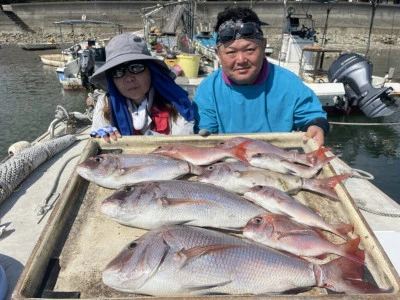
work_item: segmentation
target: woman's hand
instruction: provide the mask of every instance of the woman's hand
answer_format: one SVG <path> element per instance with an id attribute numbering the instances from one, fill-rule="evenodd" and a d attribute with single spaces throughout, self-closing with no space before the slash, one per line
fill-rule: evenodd
<path id="1" fill-rule="evenodd" d="M 117 139 L 122 137 L 122 135 L 121 135 L 116 127 L 106 126 L 103 128 L 101 128 L 91 132 L 90 135 L 91 137 L 102 138 L 107 142 L 110 142 L 110 139 L 116 141 Z"/>
<path id="2" fill-rule="evenodd" d="M 322 146 L 324 143 L 324 133 L 323 129 L 317 126 L 313 125 L 309 127 L 303 137 L 303 141 L 307 141 L 312 138 L 317 142 L 318 146 Z"/>

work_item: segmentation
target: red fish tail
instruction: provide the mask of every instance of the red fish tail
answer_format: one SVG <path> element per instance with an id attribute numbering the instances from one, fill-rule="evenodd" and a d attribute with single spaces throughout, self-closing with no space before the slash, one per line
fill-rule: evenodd
<path id="1" fill-rule="evenodd" d="M 320 161 L 325 159 L 328 158 L 325 153 L 326 152 L 332 150 L 332 148 L 324 148 L 321 146 L 316 150 L 308 153 L 302 154 L 297 154 L 296 157 L 298 159 L 300 163 L 305 164 L 309 166 L 313 166 L 317 165 Z"/>
<path id="2" fill-rule="evenodd" d="M 363 278 L 364 272 L 363 265 L 344 257 L 342 257 L 323 265 L 314 265 L 314 270 L 317 280 L 317 285 L 320 287 L 327 288 L 334 291 L 349 294 L 379 293 L 383 290 L 369 283 L 361 280 Z"/>
<path id="3" fill-rule="evenodd" d="M 248 145 L 254 141 L 251 140 L 249 140 L 239 144 L 235 147 L 230 149 L 227 149 L 227 153 L 228 152 L 234 157 L 244 162 L 248 162 L 247 152 L 248 148 Z"/>
<path id="4" fill-rule="evenodd" d="M 336 156 L 327 157 L 319 160 L 316 165 L 317 166 L 320 168 L 329 162 L 338 157 L 340 156 L 338 155 L 334 155 Z"/>
<path id="5" fill-rule="evenodd" d="M 340 235 L 345 236 L 349 233 L 353 233 L 354 231 L 354 226 L 350 224 L 340 223 L 342 224 L 334 224 L 333 226 L 334 228 Z"/>
<path id="6" fill-rule="evenodd" d="M 345 293 L 350 294 L 369 294 L 386 293 L 390 291 L 386 290 L 385 290 L 375 286 L 371 283 L 359 280 L 358 280 L 347 279 L 343 281 L 346 283 L 346 289 L 349 291 L 344 291 Z"/>
<path id="7" fill-rule="evenodd" d="M 348 241 L 340 245 L 339 248 L 343 251 L 344 255 L 342 256 L 344 256 L 351 260 L 361 264 L 365 264 L 365 252 L 362 250 L 357 248 L 360 242 L 360 237 L 356 238 Z"/>
<path id="8" fill-rule="evenodd" d="M 339 200 L 339 199 L 336 193 L 333 188 L 335 186 L 340 182 L 350 176 L 350 174 L 343 174 L 341 175 L 336 175 L 328 178 L 318 179 L 312 179 L 306 180 L 305 179 L 303 188 L 312 191 L 328 196 L 335 200 Z"/>

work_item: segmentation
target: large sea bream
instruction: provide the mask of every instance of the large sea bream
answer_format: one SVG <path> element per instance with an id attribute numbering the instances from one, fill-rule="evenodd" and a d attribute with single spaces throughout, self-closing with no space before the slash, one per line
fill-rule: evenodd
<path id="1" fill-rule="evenodd" d="M 341 257 L 326 264 L 316 264 L 300 258 L 284 254 L 279 251 L 239 237 L 207 229 L 180 225 L 164 227 L 150 231 L 128 245 L 107 265 L 102 275 L 103 284 L 120 291 L 158 296 L 181 296 L 223 294 L 233 294 L 237 295 L 254 294 L 258 295 L 300 291 L 316 286 L 329 289 L 338 292 L 357 294 L 380 292 L 380 289 L 367 282 L 361 281 L 363 274 L 363 265 Z"/>

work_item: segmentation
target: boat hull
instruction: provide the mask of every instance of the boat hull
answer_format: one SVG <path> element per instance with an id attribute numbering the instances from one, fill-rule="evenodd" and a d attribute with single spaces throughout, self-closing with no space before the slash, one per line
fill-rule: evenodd
<path id="1" fill-rule="evenodd" d="M 69 55 L 59 54 L 42 54 L 44 55 L 40 55 L 41 60 L 44 65 L 52 66 L 56 67 L 60 67 L 65 66 L 66 63 L 70 61 L 70 59 Z"/>
<path id="2" fill-rule="evenodd" d="M 25 50 L 33 51 L 40 50 L 45 50 L 56 49 L 60 46 L 58 44 L 50 43 L 44 43 L 40 44 L 19 44 L 20 48 L 24 49 Z"/>

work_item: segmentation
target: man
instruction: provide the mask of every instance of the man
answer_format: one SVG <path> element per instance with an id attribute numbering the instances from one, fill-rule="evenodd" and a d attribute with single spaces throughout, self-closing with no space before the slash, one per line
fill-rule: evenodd
<path id="1" fill-rule="evenodd" d="M 238 7 L 231 7 L 218 14 L 215 30 L 217 34 L 217 45 L 216 52 L 222 67 L 203 80 L 197 89 L 194 97 L 195 115 L 195 132 L 228 133 L 277 132 L 305 131 L 304 140 L 314 138 L 319 145 L 324 145 L 324 135 L 329 132 L 329 124 L 318 98 L 313 91 L 309 88 L 293 73 L 281 67 L 268 63 L 265 57 L 266 40 L 260 27 L 260 21 L 255 12 L 248 8 Z"/>

